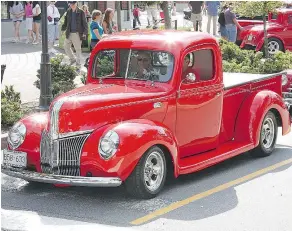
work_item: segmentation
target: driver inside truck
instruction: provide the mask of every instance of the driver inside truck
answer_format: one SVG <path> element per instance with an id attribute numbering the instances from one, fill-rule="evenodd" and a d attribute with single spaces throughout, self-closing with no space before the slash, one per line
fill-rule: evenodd
<path id="1" fill-rule="evenodd" d="M 194 54 L 192 57 L 193 57 L 193 65 L 190 66 L 191 62 L 191 57 L 190 53 L 188 54 L 184 57 L 183 65 L 182 80 L 184 80 L 187 76 L 187 75 L 191 73 L 195 74 L 196 78 L 196 82 L 200 80 L 198 73 L 193 69 L 195 62 Z"/>
<path id="2" fill-rule="evenodd" d="M 144 51 L 139 51 L 137 55 L 137 61 L 138 71 L 135 77 L 139 79 L 147 79 L 147 80 L 151 78 L 155 78 L 157 76 L 150 76 L 153 71 L 154 73 L 154 70 L 152 64 L 152 57 L 150 52 Z"/>

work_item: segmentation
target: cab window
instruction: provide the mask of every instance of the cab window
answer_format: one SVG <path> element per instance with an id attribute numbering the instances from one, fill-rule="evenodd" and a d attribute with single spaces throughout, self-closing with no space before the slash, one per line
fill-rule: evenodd
<path id="1" fill-rule="evenodd" d="M 185 77 L 190 73 L 192 73 L 196 75 L 196 82 L 200 81 L 200 82 L 214 79 L 214 60 L 213 51 L 209 49 L 203 49 L 197 51 L 191 52 L 186 55 L 183 60 L 183 78 L 187 78 Z"/>

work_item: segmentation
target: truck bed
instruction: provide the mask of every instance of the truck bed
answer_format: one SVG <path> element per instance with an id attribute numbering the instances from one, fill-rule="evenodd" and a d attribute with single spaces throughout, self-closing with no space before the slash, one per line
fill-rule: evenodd
<path id="1" fill-rule="evenodd" d="M 220 143 L 224 143 L 229 141 L 234 138 L 234 130 L 237 116 L 240 110 L 242 104 L 252 92 L 267 90 L 275 92 L 281 96 L 281 79 L 282 73 L 270 74 L 259 74 L 237 73 L 223 73 L 224 93 L 223 105 L 222 126 L 224 127 L 224 131 L 221 135 L 220 139 Z"/>
<path id="2" fill-rule="evenodd" d="M 230 73 L 224 72 L 223 75 L 223 81 L 225 89 L 227 90 L 231 88 L 249 83 L 254 82 L 256 82 L 269 79 L 270 78 L 277 76 L 282 75 L 282 73 L 268 74 L 258 74 L 240 73 Z"/>

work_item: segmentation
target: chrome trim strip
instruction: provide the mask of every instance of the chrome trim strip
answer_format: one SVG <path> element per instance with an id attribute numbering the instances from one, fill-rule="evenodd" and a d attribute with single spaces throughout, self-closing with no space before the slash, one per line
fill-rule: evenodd
<path id="1" fill-rule="evenodd" d="M 59 136 L 60 139 L 69 137 L 73 136 L 77 136 L 81 135 L 88 134 L 92 133 L 94 130 L 94 129 L 90 130 L 80 131 L 72 132 L 64 133 L 60 133 Z"/>
<path id="2" fill-rule="evenodd" d="M 117 187 L 121 185 L 122 184 L 122 180 L 120 178 L 116 177 L 92 177 L 68 176 L 48 174 L 41 173 L 24 170 L 14 169 L 8 169 L 3 166 L 1 167 L 2 173 L 3 173 L 10 176 L 19 178 L 23 179 L 27 181 L 33 181 L 45 183 L 58 184 L 66 184 L 74 186 L 78 186 L 99 187 Z"/>
<path id="3" fill-rule="evenodd" d="M 59 129 L 59 113 L 62 106 L 66 100 L 67 99 L 66 97 L 58 101 L 56 101 L 52 109 L 51 108 L 50 117 L 50 136 L 52 140 L 54 140 L 58 139 Z"/>

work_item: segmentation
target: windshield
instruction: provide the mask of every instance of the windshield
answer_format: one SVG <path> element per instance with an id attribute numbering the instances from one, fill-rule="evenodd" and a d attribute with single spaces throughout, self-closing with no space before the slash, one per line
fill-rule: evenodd
<path id="1" fill-rule="evenodd" d="M 158 82 L 168 82 L 171 78 L 173 72 L 174 60 L 173 55 L 163 51 L 140 50 L 121 49 L 117 50 L 103 50 L 98 53 L 95 58 L 94 64 L 92 70 L 92 74 L 93 78 L 107 78 L 128 79 L 146 81 L 148 80 Z"/>

